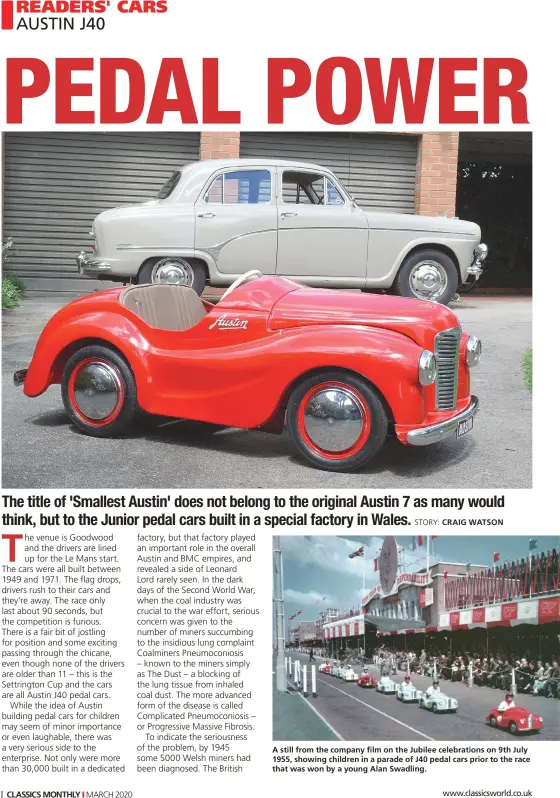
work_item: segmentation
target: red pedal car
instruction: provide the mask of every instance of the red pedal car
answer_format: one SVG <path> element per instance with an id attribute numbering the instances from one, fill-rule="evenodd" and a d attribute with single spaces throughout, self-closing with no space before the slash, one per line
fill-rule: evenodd
<path id="1" fill-rule="evenodd" d="M 493 708 L 488 715 L 486 720 L 491 726 L 508 730 L 512 734 L 538 732 L 543 726 L 543 717 L 537 714 L 520 707 L 513 707 L 501 712 L 497 708 Z"/>
<path id="2" fill-rule="evenodd" d="M 348 471 L 362 467 L 380 451 L 391 425 L 401 443 L 423 446 L 451 436 L 460 437 L 471 430 L 479 401 L 470 394 L 469 370 L 481 357 L 480 339 L 463 333 L 456 317 L 447 307 L 428 301 L 306 287 L 292 280 L 249 272 L 232 284 L 215 306 L 203 300 L 191 289 L 181 285 L 149 284 L 101 291 L 75 300 L 54 315 L 41 334 L 29 368 L 15 373 L 14 380 L 30 398 L 40 395 L 52 384 L 60 384 L 65 408 L 73 423 L 87 434 L 100 437 L 119 435 L 131 424 L 139 407 L 149 413 L 233 427 L 253 428 L 281 434 L 285 426 L 298 450 L 311 464 L 330 471 Z"/>
<path id="3" fill-rule="evenodd" d="M 357 681 L 357 685 L 364 688 L 375 688 L 377 685 L 377 681 L 375 677 L 368 673 L 363 673 L 359 675 Z"/>

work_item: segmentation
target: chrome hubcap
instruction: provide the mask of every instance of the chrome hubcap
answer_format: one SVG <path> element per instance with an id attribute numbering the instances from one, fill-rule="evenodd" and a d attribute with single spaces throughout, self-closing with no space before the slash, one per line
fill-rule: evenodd
<path id="1" fill-rule="evenodd" d="M 363 430 L 364 420 L 361 406 L 350 392 L 340 388 L 327 388 L 318 392 L 311 397 L 304 410 L 304 422 L 305 430 L 313 444 L 323 451 L 335 453 L 344 451 L 352 447 L 358 440 Z"/>
<path id="2" fill-rule="evenodd" d="M 421 299 L 432 300 L 437 300 L 445 291 L 447 287 L 447 274 L 441 264 L 435 261 L 429 260 L 419 262 L 413 269 L 409 279 L 410 287 L 415 296 Z"/>
<path id="3" fill-rule="evenodd" d="M 192 286 L 194 275 L 193 270 L 189 263 L 180 259 L 169 259 L 155 264 L 152 276 L 152 282 L 157 283 Z"/>
<path id="4" fill-rule="evenodd" d="M 97 421 L 105 419 L 114 411 L 119 401 L 121 392 L 119 376 L 114 368 L 107 363 L 99 362 L 90 362 L 78 371 L 74 385 L 74 400 L 80 412 L 87 418 Z"/>

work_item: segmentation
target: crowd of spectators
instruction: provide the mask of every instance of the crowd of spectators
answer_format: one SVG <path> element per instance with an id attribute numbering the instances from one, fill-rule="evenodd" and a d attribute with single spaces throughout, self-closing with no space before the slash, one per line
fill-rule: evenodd
<path id="1" fill-rule="evenodd" d="M 512 689 L 515 672 L 515 685 L 518 692 L 544 695 L 551 698 L 560 698 L 560 669 L 557 656 L 548 661 L 538 660 L 534 657 L 505 654 L 500 652 L 484 657 L 476 653 L 462 652 L 455 655 L 438 652 L 411 652 L 390 650 L 380 647 L 373 654 L 372 659 L 374 663 L 386 671 L 407 670 L 433 678 L 444 679 L 467 684 L 471 675 L 475 685 L 507 690 Z"/>

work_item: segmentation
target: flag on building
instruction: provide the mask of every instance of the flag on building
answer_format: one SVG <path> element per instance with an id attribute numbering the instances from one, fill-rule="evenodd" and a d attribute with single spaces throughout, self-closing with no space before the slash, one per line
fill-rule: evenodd
<path id="1" fill-rule="evenodd" d="M 424 542 L 423 536 L 419 535 L 417 536 L 413 536 L 412 539 L 412 547 L 411 545 L 412 550 L 414 550 L 418 547 L 422 546 Z"/>
<path id="2" fill-rule="evenodd" d="M 373 562 L 374 568 L 374 573 L 378 571 L 378 558 L 374 558 Z"/>
<path id="3" fill-rule="evenodd" d="M 538 541 L 538 539 L 530 539 L 529 542 L 529 551 L 532 551 L 537 549 Z"/>
<path id="4" fill-rule="evenodd" d="M 431 536 L 430 536 L 432 540 L 438 539 L 437 538 L 438 536 L 437 535 L 433 535 Z"/>
<path id="5" fill-rule="evenodd" d="M 363 557 L 364 555 L 364 546 L 361 546 L 361 547 L 352 553 L 348 555 L 350 557 L 348 558 Z"/>
<path id="6" fill-rule="evenodd" d="M 300 609 L 296 614 L 296 616 L 298 616 L 302 614 L 303 613 L 303 609 Z"/>
<path id="7" fill-rule="evenodd" d="M 469 574 L 471 570 L 471 563 L 469 562 L 467 563 L 466 564 L 466 573 Z"/>
<path id="8" fill-rule="evenodd" d="M 448 571 L 444 571 L 443 576 L 445 581 L 446 579 L 447 581 L 448 575 Z"/>
<path id="9" fill-rule="evenodd" d="M 500 558 L 499 552 L 494 552 L 493 555 L 493 562 L 495 563 L 499 562 Z"/>

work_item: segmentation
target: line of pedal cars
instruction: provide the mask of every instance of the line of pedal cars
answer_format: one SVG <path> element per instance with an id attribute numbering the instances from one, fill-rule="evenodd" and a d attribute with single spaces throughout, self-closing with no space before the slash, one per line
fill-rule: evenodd
<path id="1" fill-rule="evenodd" d="M 349 665 L 325 662 L 319 665 L 319 672 L 335 677 L 347 682 L 353 682 L 365 689 L 374 689 L 379 693 L 386 695 L 393 695 L 403 703 L 417 703 L 419 707 L 437 714 L 444 713 L 456 713 L 458 709 L 458 701 L 440 691 L 438 680 L 434 681 L 433 685 L 424 692 L 413 686 L 409 674 L 404 675 L 404 680 L 398 684 L 385 674 L 377 680 L 365 667 L 360 675 Z M 490 711 L 485 720 L 491 727 L 504 729 L 513 734 L 537 732 L 543 727 L 543 717 L 515 705 L 512 692 L 508 691 L 504 702 Z"/>

